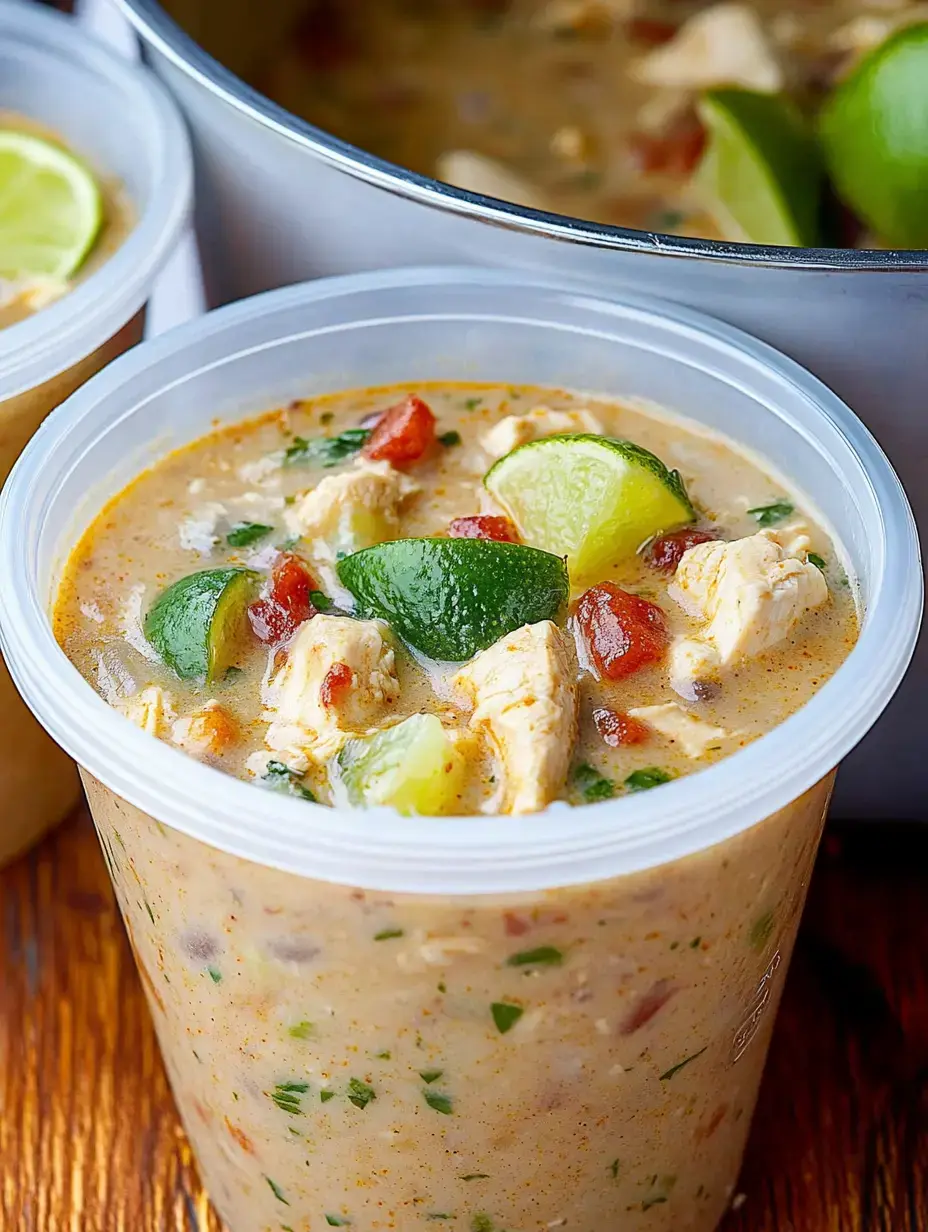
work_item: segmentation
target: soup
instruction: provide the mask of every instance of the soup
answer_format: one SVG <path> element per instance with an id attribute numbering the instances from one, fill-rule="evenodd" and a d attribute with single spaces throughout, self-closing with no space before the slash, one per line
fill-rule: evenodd
<path id="1" fill-rule="evenodd" d="M 349 392 L 305 402 L 215 434 L 164 459 L 111 503 L 84 535 L 68 566 L 56 607 L 56 634 L 69 657 L 105 698 L 154 735 L 249 782 L 326 804 L 385 805 L 422 813 L 532 812 L 561 799 L 580 805 L 654 787 L 712 764 L 759 737 L 800 707 L 843 661 L 856 638 L 856 607 L 837 547 L 802 499 L 729 442 L 654 412 L 554 390 L 456 385 Z"/>

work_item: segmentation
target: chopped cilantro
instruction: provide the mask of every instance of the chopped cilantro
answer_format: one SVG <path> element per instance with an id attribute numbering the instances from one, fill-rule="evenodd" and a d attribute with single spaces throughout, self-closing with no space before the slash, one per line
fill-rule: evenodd
<path id="1" fill-rule="evenodd" d="M 479 1179 L 489 1179 L 489 1174 L 477 1173 L 473 1174 L 466 1174 L 459 1177 L 460 1180 L 467 1182 Z"/>
<path id="2" fill-rule="evenodd" d="M 318 612 L 323 613 L 331 612 L 335 606 L 330 598 L 321 591 L 317 590 L 312 590 L 309 594 L 309 600 L 312 605 Z"/>
<path id="3" fill-rule="evenodd" d="M 752 508 L 747 511 L 749 516 L 753 517 L 760 527 L 770 527 L 783 521 L 794 513 L 794 507 L 789 501 L 776 501 L 768 505 Z"/>
<path id="4" fill-rule="evenodd" d="M 635 792 L 650 789 L 669 782 L 673 776 L 658 767 L 649 767 L 634 771 L 624 780 L 624 786 L 630 791 Z"/>
<path id="5" fill-rule="evenodd" d="M 701 936 L 696 936 L 689 944 L 689 948 L 693 949 L 697 949 L 701 944 L 702 940 Z"/>
<path id="6" fill-rule="evenodd" d="M 573 776 L 573 781 L 586 803 L 593 803 L 611 798 L 615 795 L 616 786 L 611 780 L 605 777 L 593 767 L 587 764 L 582 764 L 576 767 Z"/>
<path id="7" fill-rule="evenodd" d="M 543 946 L 531 950 L 519 952 L 510 956 L 506 961 L 506 965 L 514 967 L 547 965 L 558 966 L 562 964 L 564 956 L 561 950 L 551 946 Z"/>
<path id="8" fill-rule="evenodd" d="M 284 791 L 310 802 L 316 802 L 316 798 L 312 791 L 303 785 L 301 775 L 282 762 L 275 760 L 270 760 L 267 765 L 263 780 L 275 789 Z"/>
<path id="9" fill-rule="evenodd" d="M 144 902 L 145 907 L 150 919 L 153 924 L 155 923 L 155 919 L 152 908 L 150 904 L 146 898 Z"/>
<path id="10" fill-rule="evenodd" d="M 827 566 L 826 562 L 819 554 L 812 552 L 808 552 L 807 559 L 820 570 L 824 572 Z"/>
<path id="11" fill-rule="evenodd" d="M 462 439 L 460 433 L 454 429 L 438 435 L 437 439 L 440 444 L 445 447 L 452 447 L 461 444 Z"/>
<path id="12" fill-rule="evenodd" d="M 309 1083 L 297 1081 L 291 1081 L 277 1084 L 269 1095 L 272 1100 L 278 1108 L 292 1115 L 302 1115 L 301 1096 L 309 1090 Z"/>
<path id="13" fill-rule="evenodd" d="M 268 1184 L 274 1195 L 277 1200 L 286 1205 L 290 1205 L 283 1193 L 280 1187 L 276 1184 L 274 1180 L 269 1177 L 265 1177 Z"/>
<path id="14" fill-rule="evenodd" d="M 758 951 L 762 951 L 769 941 L 774 930 L 774 914 L 770 911 L 766 911 L 752 923 L 749 935 L 749 942 L 752 948 Z"/>
<path id="15" fill-rule="evenodd" d="M 207 969 L 209 975 L 214 984 L 220 984 L 223 978 L 221 972 L 216 967 L 211 965 Z"/>
<path id="16" fill-rule="evenodd" d="M 474 410 L 482 403 L 482 398 L 478 397 L 472 397 L 464 400 L 464 406 L 469 412 Z"/>
<path id="17" fill-rule="evenodd" d="M 271 533 L 273 527 L 259 523 L 249 522 L 241 522 L 234 525 L 226 536 L 228 544 L 233 547 L 247 547 Z"/>
<path id="18" fill-rule="evenodd" d="M 224 682 L 234 681 L 243 675 L 243 669 L 235 665 L 231 665 L 226 670 L 222 678 Z"/>
<path id="19" fill-rule="evenodd" d="M 346 1227 L 351 1225 L 351 1220 L 337 1215 L 327 1213 L 325 1216 L 326 1221 L 329 1226 L 338 1227 Z"/>
<path id="20" fill-rule="evenodd" d="M 302 1040 L 307 1040 L 311 1038 L 315 1030 L 314 1025 L 311 1021 L 304 1020 L 293 1025 L 288 1029 L 288 1033 L 291 1037 Z"/>
<path id="21" fill-rule="evenodd" d="M 424 1070 L 419 1072 L 419 1075 L 426 1084 L 431 1084 L 433 1083 L 443 1076 L 444 1070 Z"/>
<path id="22" fill-rule="evenodd" d="M 364 1109 L 372 1100 L 376 1098 L 376 1094 L 372 1087 L 366 1083 L 355 1078 L 350 1078 L 348 1085 L 348 1098 L 351 1103 L 360 1109 Z"/>
<path id="23" fill-rule="evenodd" d="M 510 1003 L 496 1002 L 491 1004 L 491 1012 L 495 1025 L 501 1034 L 507 1034 L 523 1015 L 524 1011 L 522 1007 Z"/>
<path id="24" fill-rule="evenodd" d="M 380 931 L 374 935 L 374 941 L 380 941 L 403 937 L 405 933 L 404 929 L 389 928 Z"/>
<path id="25" fill-rule="evenodd" d="M 471 1232 L 496 1232 L 495 1225 L 488 1215 L 481 1213 L 477 1213 L 473 1218 L 471 1224 Z"/>
<path id="26" fill-rule="evenodd" d="M 300 535 L 296 535 L 287 538 L 277 545 L 277 550 L 281 552 L 289 552 L 300 543 Z"/>
<path id="27" fill-rule="evenodd" d="M 423 1095 L 428 1106 L 437 1112 L 450 1116 L 453 1112 L 453 1105 L 451 1097 L 449 1095 L 429 1090 L 423 1090 Z"/>
<path id="28" fill-rule="evenodd" d="M 620 1162 L 618 1158 L 615 1158 L 609 1166 L 609 1171 L 613 1179 L 617 1179 L 620 1171 Z"/>
<path id="29" fill-rule="evenodd" d="M 672 1078 L 681 1070 L 704 1053 L 707 1046 L 672 1066 L 666 1071 L 660 1075 L 660 1081 L 666 1081 Z"/>
<path id="30" fill-rule="evenodd" d="M 386 1060 L 390 1060 L 392 1055 L 390 1050 L 384 1050 L 374 1054 L 375 1059 Z"/>
<path id="31" fill-rule="evenodd" d="M 322 1089 L 320 1092 L 320 1102 L 325 1103 L 334 1098 L 336 1093 L 327 1089 Z"/>
<path id="32" fill-rule="evenodd" d="M 455 1219 L 456 1215 L 451 1213 L 433 1212 L 428 1212 L 425 1216 L 426 1219 L 430 1221 L 449 1221 Z"/>
<path id="33" fill-rule="evenodd" d="M 286 449 L 284 456 L 284 465 L 307 464 L 315 464 L 327 468 L 335 466 L 358 452 L 363 446 L 371 435 L 370 429 L 360 428 L 348 429 L 333 437 L 321 437 L 310 439 L 295 437 L 292 444 Z"/>
<path id="34" fill-rule="evenodd" d="M 285 506 L 291 506 L 295 504 L 297 499 L 296 495 L 290 494 L 284 497 L 284 502 Z"/>

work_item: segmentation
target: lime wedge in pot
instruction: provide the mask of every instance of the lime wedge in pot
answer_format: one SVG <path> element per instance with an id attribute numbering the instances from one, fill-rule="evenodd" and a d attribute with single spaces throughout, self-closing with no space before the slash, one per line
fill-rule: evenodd
<path id="1" fill-rule="evenodd" d="M 450 811 L 456 803 L 463 782 L 464 759 L 437 717 L 429 714 L 417 714 L 392 727 L 370 736 L 349 741 L 338 755 L 337 761 L 339 776 L 347 792 L 350 803 L 356 807 L 391 806 L 404 815 L 416 814 L 434 816 Z"/>
<path id="2" fill-rule="evenodd" d="M 829 171 L 839 197 L 887 244 L 902 248 L 928 248 L 928 22 L 904 28 L 868 54 L 836 89 L 824 106 L 819 121 L 821 141 Z"/>
<path id="3" fill-rule="evenodd" d="M 622 559 L 633 556 L 647 539 L 694 521 L 695 513 L 678 472 L 669 470 L 655 455 L 632 442 L 593 435 L 556 435 L 522 445 L 495 463 L 484 478 L 486 488 L 515 522 L 524 540 L 557 556 L 566 556 L 573 583 L 596 580 L 597 575 Z"/>
<path id="4" fill-rule="evenodd" d="M 182 578 L 164 591 L 148 611 L 144 624 L 144 635 L 166 665 L 181 678 L 203 679 L 208 683 L 221 678 L 250 639 L 247 608 L 255 593 L 260 575 L 253 571 L 239 568 L 218 568 L 202 571 Z"/>
<path id="5" fill-rule="evenodd" d="M 785 97 L 732 88 L 721 88 L 704 93 L 696 107 L 708 134 L 706 150 L 695 175 L 706 206 L 727 240 L 784 246 L 816 246 L 820 241 L 820 204 L 824 176 L 821 156 L 813 135 L 797 108 Z"/>
<path id="6" fill-rule="evenodd" d="M 565 561 L 546 552 L 516 544 L 479 539 L 398 539 L 371 547 L 343 559 L 337 566 L 340 580 L 355 597 L 360 615 L 382 618 L 412 647 L 432 659 L 455 662 L 466 660 L 520 626 L 555 618 L 566 604 L 570 587 Z"/>
<path id="7" fill-rule="evenodd" d="M 81 161 L 56 144 L 26 133 L 0 129 L 0 276 L 12 279 L 33 276 L 66 279 L 76 272 L 95 242 L 103 220 L 103 204 L 99 187 L 93 175 Z"/>

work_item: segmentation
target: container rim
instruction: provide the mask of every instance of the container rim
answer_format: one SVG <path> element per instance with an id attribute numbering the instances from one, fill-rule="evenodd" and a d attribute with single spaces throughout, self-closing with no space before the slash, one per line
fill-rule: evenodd
<path id="1" fill-rule="evenodd" d="M 107 85 L 112 95 L 112 112 L 99 118 L 102 125 L 112 124 L 114 115 L 123 123 L 138 122 L 150 169 L 151 195 L 125 240 L 103 265 L 58 301 L 0 332 L 0 399 L 11 398 L 46 381 L 85 358 L 123 326 L 144 303 L 153 280 L 171 254 L 191 215 L 193 183 L 192 158 L 186 129 L 172 100 L 151 70 L 131 62 L 85 33 L 74 18 L 25 0 L 0 0 L 0 31 L 3 35 L 3 55 L 15 54 L 17 49 L 48 62 L 48 78 L 54 81 L 59 63 L 77 64 Z"/>
<path id="2" fill-rule="evenodd" d="M 323 880 L 390 892 L 473 894 L 527 891 L 588 882 L 655 866 L 709 847 L 787 806 L 827 774 L 867 731 L 891 698 L 913 654 L 922 610 L 922 577 L 915 521 L 899 481 L 874 438 L 836 395 L 801 367 L 741 331 L 696 313 L 642 298 L 611 302 L 544 279 L 486 270 L 430 268 L 380 272 L 326 279 L 259 295 L 207 314 L 127 353 L 84 386 L 51 415 L 21 455 L 0 497 L 0 639 L 9 670 L 28 703 L 51 734 L 78 762 L 118 795 L 176 829 L 247 860 Z M 141 732 L 99 697 L 55 643 L 48 614 L 49 596 L 40 592 L 39 543 L 62 478 L 116 426 L 145 413 L 153 395 L 143 378 L 178 354 L 200 371 L 205 341 L 282 310 L 329 303 L 340 312 L 368 292 L 451 286 L 485 290 L 491 319 L 500 320 L 492 295 L 524 290 L 527 307 L 511 315 L 522 326 L 542 294 L 546 303 L 596 314 L 603 330 L 645 322 L 664 346 L 698 343 L 741 389 L 763 389 L 763 408 L 808 437 L 823 463 L 845 479 L 866 514 L 872 570 L 866 589 L 872 597 L 857 645 L 837 672 L 803 708 L 759 740 L 710 768 L 647 793 L 574 809 L 561 803 L 531 817 L 401 818 L 388 810 L 353 811 L 317 806 L 262 790 L 203 764 Z M 255 350 L 253 341 L 237 350 L 232 342 L 228 358 Z M 139 402 L 132 387 L 136 379 L 148 392 Z M 306 337 L 302 329 L 274 337 Z M 366 318 L 348 315 L 349 329 Z M 381 304 L 372 322 L 385 320 Z"/>
<path id="3" fill-rule="evenodd" d="M 190 78 L 236 110 L 284 138 L 302 146 L 315 157 L 353 177 L 435 209 L 482 221 L 504 229 L 544 236 L 561 242 L 651 255 L 655 257 L 697 259 L 715 264 L 798 270 L 891 273 L 928 270 L 928 251 L 915 249 L 878 250 L 786 247 L 706 240 L 613 226 L 520 206 L 458 188 L 380 158 L 305 121 L 263 95 L 214 58 L 177 23 L 156 0 L 116 0 L 144 40 Z"/>

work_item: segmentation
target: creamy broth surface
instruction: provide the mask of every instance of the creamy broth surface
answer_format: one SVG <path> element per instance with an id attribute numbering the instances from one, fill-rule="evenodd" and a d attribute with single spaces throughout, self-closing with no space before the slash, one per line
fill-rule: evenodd
<path id="1" fill-rule="evenodd" d="M 403 500 L 394 538 L 444 535 L 453 519 L 496 512 L 481 480 L 493 458 L 480 443 L 494 425 L 542 405 L 555 412 L 589 411 L 607 435 L 634 440 L 681 472 L 702 524 L 730 541 L 759 534 L 757 509 L 784 506 L 774 533 L 788 540 L 794 532 L 806 537 L 802 551 L 820 562 L 828 588 L 827 601 L 807 612 L 784 639 L 766 653 L 732 665 L 716 683 L 683 698 L 671 687 L 664 659 L 617 680 L 598 679 L 575 664 L 579 695 L 579 733 L 571 761 L 574 775 L 555 793 L 579 804 L 585 797 L 577 767 L 593 768 L 612 784 L 623 785 L 634 772 L 656 767 L 671 778 L 708 766 L 765 733 L 800 707 L 837 668 L 857 638 L 853 596 L 834 546 L 795 496 L 729 443 L 705 434 L 685 422 L 556 390 L 427 384 L 414 387 L 436 416 L 437 443 L 406 472 L 419 489 Z M 281 461 L 295 440 L 334 435 L 369 423 L 410 391 L 400 388 L 347 393 L 304 402 L 214 435 L 167 457 L 113 501 L 83 537 L 69 565 L 56 608 L 56 634 L 69 657 L 109 702 L 131 710 L 133 697 L 153 685 L 169 694 L 171 711 L 180 720 L 215 704 L 231 717 L 235 735 L 202 756 L 234 774 L 254 780 L 255 755 L 264 749 L 269 719 L 261 700 L 280 649 L 253 643 L 241 652 L 229 677 L 210 685 L 180 680 L 157 660 L 142 631 L 141 618 L 164 587 L 188 573 L 229 564 L 272 570 L 282 545 L 307 557 L 318 589 L 339 606 L 352 603 L 330 566 L 318 562 L 313 544 L 293 543 L 286 516 L 317 482 L 359 466 L 352 457 L 327 470 Z M 449 727 L 466 727 L 471 705 L 451 684 L 452 666 L 429 663 L 385 630 L 395 654 L 399 691 L 381 726 L 421 711 L 436 713 Z M 620 713 L 674 702 L 717 733 L 696 751 L 655 729 L 638 743 L 609 747 L 593 719 L 598 707 Z M 672 640 L 698 631 L 699 622 L 667 592 L 674 577 L 655 569 L 643 553 L 620 562 L 600 578 L 660 606 Z M 468 776 L 453 811 L 465 813 L 493 807 L 498 772 L 490 750 L 482 743 L 468 747 Z M 271 528 L 260 541 L 240 549 L 226 542 L 232 527 L 246 521 Z M 334 799 L 328 768 L 311 765 L 305 783 L 322 802 Z M 571 598 L 574 611 L 581 590 L 575 586 Z M 158 733 L 170 739 L 169 724 Z"/>

